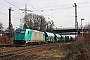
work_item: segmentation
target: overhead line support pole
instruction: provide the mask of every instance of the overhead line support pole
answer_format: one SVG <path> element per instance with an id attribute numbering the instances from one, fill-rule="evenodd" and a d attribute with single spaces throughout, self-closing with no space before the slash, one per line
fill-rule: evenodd
<path id="1" fill-rule="evenodd" d="M 76 3 L 74 3 L 75 9 L 75 29 L 77 29 L 77 7 Z"/>
<path id="2" fill-rule="evenodd" d="M 11 36 L 11 6 L 9 9 L 9 44 L 11 40 L 11 38 L 10 40 Z"/>
<path id="3" fill-rule="evenodd" d="M 75 30 L 76 28 L 78 33 L 78 27 L 77 16 L 77 7 L 76 3 L 74 3 L 75 11 Z M 75 32 L 75 40 L 76 38 L 77 32 L 76 34 Z"/>

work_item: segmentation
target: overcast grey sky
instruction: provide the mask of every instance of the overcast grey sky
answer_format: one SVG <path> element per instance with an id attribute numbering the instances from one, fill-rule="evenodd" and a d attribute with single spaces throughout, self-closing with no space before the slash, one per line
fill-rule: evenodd
<path id="1" fill-rule="evenodd" d="M 25 8 L 25 2 L 27 5 L 28 10 L 32 10 L 34 12 L 27 12 L 30 13 L 39 14 L 45 16 L 45 17 L 47 21 L 52 20 L 54 21 L 55 27 L 59 27 L 62 26 L 63 28 L 70 27 L 74 27 L 75 23 L 75 16 L 74 18 L 75 14 L 74 15 L 75 11 L 75 7 L 73 7 L 74 3 L 78 4 L 77 5 L 77 17 L 78 15 L 77 20 L 80 26 L 81 24 L 81 18 L 82 18 L 86 19 L 83 21 L 83 25 L 85 25 L 89 23 L 90 23 L 90 0 L 0 0 L 0 22 L 2 22 L 5 28 L 8 27 L 8 19 L 9 21 L 8 16 L 8 11 L 9 7 L 11 7 L 13 8 L 11 9 L 15 11 L 12 11 L 12 24 L 13 24 L 14 28 L 17 27 L 19 27 L 20 23 L 20 19 L 24 17 L 24 13 L 21 13 L 23 12 L 18 9 Z M 40 11 L 43 10 L 43 12 Z M 49 17 L 50 19 L 47 18 Z"/>

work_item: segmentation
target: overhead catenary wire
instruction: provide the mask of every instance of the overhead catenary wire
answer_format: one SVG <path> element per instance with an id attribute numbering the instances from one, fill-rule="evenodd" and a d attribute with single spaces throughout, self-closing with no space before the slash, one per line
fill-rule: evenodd
<path id="1" fill-rule="evenodd" d="M 54 6 L 52 7 L 53 8 L 53 7 L 57 7 L 53 9 L 53 11 L 57 11 L 53 13 L 54 14 L 58 13 L 58 11 L 63 11 L 69 9 L 69 8 L 63 8 L 63 6 L 69 5 L 69 4 L 61 5 L 61 6 L 58 5 L 58 6 Z M 11 4 L 13 6 L 19 9 L 19 7 L 11 3 L 11 2 L 9 2 L 8 0 L 4 0 L 4 1 L 7 1 L 7 4 L 9 2 L 9 4 Z M 90 2 L 78 3 L 77 4 L 87 4 L 90 3 Z M 51 11 L 51 9 L 48 10 L 48 9 L 44 10 L 44 12 Z M 35 7 L 35 11 L 37 11 Z M 30 3 L 28 3 L 31 6 Z M 41 10 L 38 10 L 38 11 L 41 11 Z M 72 4 L 70 4 L 71 6 Z M 26 0 L 23 0 L 26 1 Z M 31 7 L 34 8 L 34 7 Z M 47 8 L 49 8 L 47 7 Z M 43 9 L 41 8 L 41 9 Z M 51 7 L 50 7 L 51 8 Z M 38 9 L 38 8 L 37 9 Z"/>
<path id="2" fill-rule="evenodd" d="M 39 7 L 36 9 L 43 9 L 54 8 L 54 7 L 57 8 L 66 6 L 71 5 L 73 4 L 64 4 L 66 5 L 61 5 L 53 6 L 43 7 Z"/>
<path id="3" fill-rule="evenodd" d="M 59 8 L 56 9 L 56 8 L 52 10 L 57 10 L 62 9 L 64 8 L 60 8 L 60 7 L 69 5 L 73 5 L 71 4 L 64 4 L 66 5 L 61 5 L 59 6 L 58 4 Z M 19 9 L 21 9 L 15 5 L 11 3 L 6 0 L 3 0 L 10 4 Z M 85 4 L 90 3 L 90 2 L 86 2 L 82 3 L 76 3 L 79 4 Z M 23 0 L 27 3 L 33 8 L 26 0 Z M 43 10 L 46 11 L 52 11 L 50 9 L 48 10 Z M 40 10 L 36 10 L 34 7 L 35 11 L 42 11 Z M 46 7 L 43 7 L 40 9 L 44 8 L 48 8 Z M 58 7 L 56 6 L 51 6 L 54 7 Z M 50 8 L 50 7 L 49 6 L 49 8 Z"/>
<path id="4" fill-rule="evenodd" d="M 18 11 L 19 9 L 20 8 L 15 5 L 5 0 L 3 1 L 5 1 L 11 5 L 17 8 L 18 8 Z M 14 9 L 15 14 L 17 14 L 21 16 L 23 16 L 19 13 L 17 13 L 19 12 Z M 6 7 L 8 7 L 8 6 L 0 3 L 2 5 Z M 16 18 L 15 17 L 15 19 L 16 19 Z"/>
<path id="5" fill-rule="evenodd" d="M 19 12 L 18 14 L 19 10 L 17 11 L 14 9 L 15 14 L 17 14 L 21 16 L 23 15 L 20 14 Z M 1 5 L 2 5 L 6 7 L 7 9 L 8 6 L 1 3 L 0 4 Z"/>
<path id="6" fill-rule="evenodd" d="M 20 8 L 15 5 L 6 0 L 3 0 L 15 7 L 19 9 Z"/>
<path id="7" fill-rule="evenodd" d="M 12 3 L 6 0 L 3 0 L 6 2 L 15 7 L 19 10 L 20 8 Z M 21 16 L 22 16 L 22 15 L 16 12 L 15 11 L 17 10 L 14 10 L 15 14 L 17 14 Z M 17 19 L 19 18 L 13 17 L 11 18 L 13 19 Z"/>
<path id="8" fill-rule="evenodd" d="M 0 12 L 0 14 L 7 16 L 8 16 L 8 15 Z"/>
<path id="9" fill-rule="evenodd" d="M 37 9 L 49 8 L 58 7 L 62 7 L 70 5 L 71 6 L 73 4 L 65 4 L 63 5 L 58 5 L 45 7 L 38 7 Z M 89 4 L 90 2 L 83 2 L 81 3 L 76 3 L 80 5 L 83 4 Z"/>
<path id="10" fill-rule="evenodd" d="M 69 7 L 67 8 L 63 9 L 65 8 L 57 9 L 52 9 L 53 11 L 58 10 L 57 12 L 54 12 L 53 13 L 54 14 L 58 13 L 58 11 L 63 11 L 74 7 Z M 82 4 L 89 4 L 90 2 L 87 2 L 83 3 L 77 3 L 81 5 Z M 52 13 L 51 14 L 47 14 L 49 15 L 52 15 Z M 64 6 L 66 5 L 62 5 L 60 6 Z M 86 6 L 89 7 L 90 7 L 90 6 Z M 80 8 L 79 6 L 78 8 Z M 49 9 L 48 11 L 50 11 Z M 85 6 L 85 8 L 86 8 L 86 7 Z"/>
<path id="11" fill-rule="evenodd" d="M 0 12 L 0 14 L 7 16 L 8 16 L 8 15 Z M 12 17 L 12 19 L 17 19 L 19 18 Z"/>
<path id="12" fill-rule="evenodd" d="M 10 2 L 6 0 L 3 0 L 15 7 L 19 9 L 20 11 L 20 8 Z M 17 11 L 16 13 L 18 14 Z M 20 13 L 19 15 L 21 15 Z"/>
<path id="13" fill-rule="evenodd" d="M 60 9 L 57 11 L 52 13 L 55 14 L 59 12 L 59 11 L 63 11 L 74 7 L 69 7 L 64 9 Z M 51 15 L 53 14 L 51 13 L 45 16 Z M 52 10 L 53 12 L 53 9 Z"/>
<path id="14" fill-rule="evenodd" d="M 59 8 L 64 6 L 67 6 L 67 5 L 72 5 L 72 4 L 65 4 L 65 5 L 52 6 L 52 7 L 58 7 L 58 8 L 51 9 L 54 11 L 54 10 L 61 10 L 62 9 L 64 10 L 63 8 Z M 19 7 L 16 6 L 17 6 L 11 3 L 6 0 L 3 0 L 6 1 L 8 3 L 14 6 L 19 9 Z M 90 3 L 90 2 L 78 3 L 77 4 L 87 4 L 87 3 Z M 44 11 L 52 11 L 49 9 L 49 10 L 44 10 Z M 27 3 L 27 1 L 26 0 L 24 0 Z M 48 8 L 48 7 L 44 7 L 44 8 Z M 41 11 L 41 10 L 38 10 L 38 11 Z M 28 3 L 33 8 L 31 5 Z M 35 8 L 34 9 L 36 10 Z M 58 6 L 59 6 L 59 7 Z"/>
<path id="15" fill-rule="evenodd" d="M 64 4 L 66 5 L 61 5 L 48 7 L 43 7 L 40 9 L 46 8 L 56 7 L 60 6 L 58 7 L 64 6 L 71 5 L 73 4 Z M 3 0 L 10 4 L 19 9 L 20 9 L 20 8 L 6 0 Z M 90 2 L 85 2 L 81 3 L 76 3 L 79 4 L 85 4 L 90 3 Z M 23 0 L 27 3 L 33 8 L 26 0 Z M 34 9 L 37 11 L 35 7 Z M 54 9 L 52 10 L 56 10 L 58 9 Z M 38 9 L 38 8 L 37 7 L 37 9 Z M 42 10 L 40 10 L 40 11 L 41 11 Z M 49 9 L 49 11 L 50 11 L 50 10 Z"/>
<path id="16" fill-rule="evenodd" d="M 72 6 L 73 4 L 64 4 L 64 5 L 48 6 L 48 7 L 39 7 L 34 9 L 36 9 L 36 11 L 39 11 L 44 9 L 44 10 L 50 11 L 50 9 L 53 9 L 53 10 L 59 10 L 61 8 L 61 9 L 64 9 L 62 7 Z M 77 3 L 77 4 L 81 5 L 81 4 L 89 4 L 90 2 Z M 49 9 L 49 10 L 48 10 Z"/>
<path id="17" fill-rule="evenodd" d="M 42 10 L 45 11 L 51 11 L 51 9 L 56 10 L 64 9 L 62 7 L 69 5 L 73 5 L 71 4 L 67 4 L 55 6 L 48 7 L 42 7 L 41 10 L 39 8 L 35 8 L 30 5 L 30 3 L 29 3 L 25 0 L 24 1 L 32 7 L 35 11 L 40 11 L 41 13 Z M 45 10 L 42 9 L 45 8 L 50 8 Z M 56 7 L 57 8 L 52 8 L 52 7 Z M 38 10 L 38 9 L 39 9 L 40 10 Z"/>

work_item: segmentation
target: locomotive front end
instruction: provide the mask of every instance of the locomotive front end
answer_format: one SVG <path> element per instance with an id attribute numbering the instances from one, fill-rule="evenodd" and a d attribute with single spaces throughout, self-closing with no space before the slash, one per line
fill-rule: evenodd
<path id="1" fill-rule="evenodd" d="M 26 29 L 16 29 L 15 33 L 14 34 L 14 44 L 18 44 L 22 45 L 26 43 L 25 39 L 25 35 Z"/>

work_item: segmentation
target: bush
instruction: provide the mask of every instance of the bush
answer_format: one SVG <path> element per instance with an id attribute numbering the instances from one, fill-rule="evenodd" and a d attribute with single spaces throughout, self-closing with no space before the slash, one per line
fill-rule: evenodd
<path id="1" fill-rule="evenodd" d="M 5 36 L 0 36 L 0 43 L 3 44 L 7 44 L 8 40 L 9 39 Z"/>
<path id="2" fill-rule="evenodd" d="M 9 38 L 10 37 L 5 36 L 0 36 L 0 44 L 13 44 L 13 39 L 12 37 L 10 41 Z"/>
<path id="3" fill-rule="evenodd" d="M 80 35 L 78 35 L 76 42 L 73 43 L 68 46 L 69 50 L 69 53 L 67 57 L 66 56 L 66 60 L 90 60 L 90 30 L 89 33 L 85 33 L 82 37 L 80 33 Z"/>

